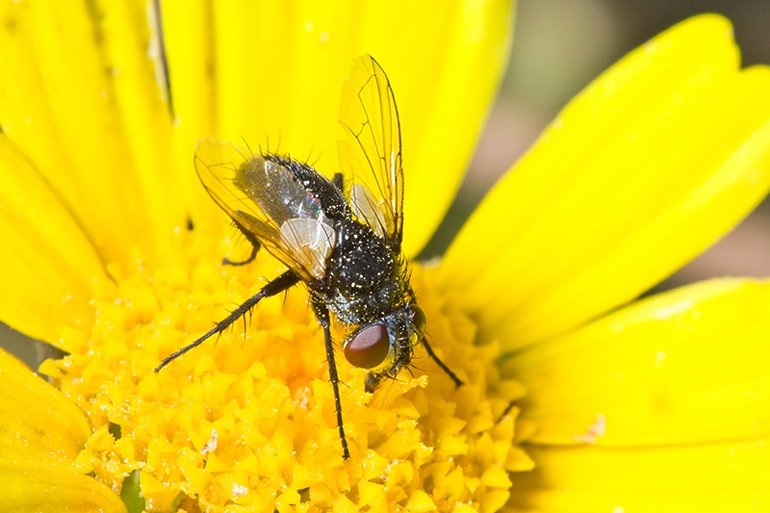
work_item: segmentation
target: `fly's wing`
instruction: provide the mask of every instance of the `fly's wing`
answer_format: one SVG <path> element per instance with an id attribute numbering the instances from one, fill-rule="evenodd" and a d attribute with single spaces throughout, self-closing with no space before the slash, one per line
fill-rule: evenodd
<path id="1" fill-rule="evenodd" d="M 297 181 L 289 170 L 279 163 L 242 149 L 231 143 L 204 138 L 198 143 L 195 156 L 195 167 L 203 186 L 214 200 L 232 219 L 238 228 L 257 239 L 270 253 L 281 261 L 304 281 L 324 276 L 326 260 L 335 245 L 335 232 L 326 220 L 319 200 Z"/>
<path id="2" fill-rule="evenodd" d="M 339 144 L 340 165 L 345 179 L 346 194 L 357 219 L 368 225 L 379 235 L 386 239 L 395 251 L 400 251 L 403 227 L 403 177 L 399 118 L 393 92 L 385 72 L 371 56 L 365 55 L 354 59 L 350 74 L 344 82 L 339 120 L 347 136 Z"/>

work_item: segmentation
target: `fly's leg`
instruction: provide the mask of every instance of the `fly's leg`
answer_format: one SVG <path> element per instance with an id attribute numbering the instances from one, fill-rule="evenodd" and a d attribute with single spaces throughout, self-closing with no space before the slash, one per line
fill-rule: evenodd
<path id="1" fill-rule="evenodd" d="M 343 458 L 346 460 L 350 458 L 350 454 L 343 426 L 343 421 L 341 407 L 341 401 L 339 387 L 339 379 L 334 354 L 334 349 L 330 329 L 330 319 L 328 309 L 322 304 L 313 302 L 313 306 L 315 314 L 319 323 L 323 329 L 329 373 L 335 399 L 335 404 L 339 434 L 343 451 Z"/>
<path id="2" fill-rule="evenodd" d="M 252 245 L 252 250 L 249 257 L 242 261 L 233 261 L 227 258 L 222 261 L 223 265 L 240 266 L 247 265 L 255 260 L 257 253 L 261 246 L 261 245 L 257 238 L 252 235 L 238 223 L 234 221 L 236 227 Z"/>
<path id="3" fill-rule="evenodd" d="M 458 378 L 456 374 L 444 363 L 438 357 L 434 352 L 430 345 L 428 344 L 427 340 L 424 336 L 421 341 L 426 350 L 428 354 L 437 364 L 454 382 L 456 387 L 458 388 L 464 384 L 464 382 Z"/>
<path id="4" fill-rule="evenodd" d="M 343 192 L 343 177 L 342 173 L 335 173 L 333 177 L 332 182 L 337 189 L 341 192 Z"/>
<path id="5" fill-rule="evenodd" d="M 222 261 L 223 265 L 242 266 L 250 263 L 254 261 L 256 257 L 258 251 L 260 247 L 259 243 L 254 244 L 252 241 L 252 250 L 249 257 L 242 261 L 233 261 L 225 257 Z"/>
<path id="6" fill-rule="evenodd" d="M 256 294 L 239 306 L 229 315 L 203 336 L 165 358 L 154 371 L 158 372 L 174 360 L 198 346 L 212 336 L 220 333 L 226 329 L 255 306 L 264 298 L 276 295 L 290 288 L 299 282 L 299 278 L 292 271 L 287 271 L 269 283 Z"/>
<path id="7" fill-rule="evenodd" d="M 379 386 L 385 375 L 381 373 L 376 374 L 374 373 L 368 373 L 365 379 L 365 391 L 369 393 L 373 393 Z"/>
<path id="8" fill-rule="evenodd" d="M 517 403 L 514 401 L 510 401 L 508 405 L 502 413 L 497 419 L 495 422 L 496 424 L 502 422 L 503 419 L 508 415 L 515 405 Z"/>

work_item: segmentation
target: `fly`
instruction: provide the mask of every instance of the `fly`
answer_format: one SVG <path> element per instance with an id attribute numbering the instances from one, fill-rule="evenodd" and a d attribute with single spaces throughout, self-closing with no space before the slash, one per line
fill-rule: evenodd
<path id="1" fill-rule="evenodd" d="M 252 155 L 231 143 L 205 139 L 196 146 L 195 167 L 203 186 L 254 247 L 250 256 L 243 262 L 223 261 L 228 265 L 244 265 L 252 262 L 261 246 L 289 268 L 201 337 L 164 359 L 156 371 L 227 328 L 263 300 L 303 282 L 309 293 L 309 302 L 323 331 L 331 385 L 334 393 L 338 428 L 345 460 L 351 457 L 343 427 L 338 375 L 330 326 L 333 317 L 347 330 L 342 351 L 351 365 L 367 369 L 366 390 L 373 391 L 384 378 L 396 378 L 400 371 L 410 365 L 416 344 L 421 341 L 431 359 L 459 386 L 464 383 L 436 356 L 426 339 L 426 318 L 410 285 L 408 267 L 401 250 L 403 226 L 403 201 L 404 191 L 399 118 L 393 93 L 385 72 L 370 55 L 356 58 L 344 86 L 339 119 L 347 137 L 339 146 L 341 172 L 330 180 L 308 165 L 277 154 Z"/>

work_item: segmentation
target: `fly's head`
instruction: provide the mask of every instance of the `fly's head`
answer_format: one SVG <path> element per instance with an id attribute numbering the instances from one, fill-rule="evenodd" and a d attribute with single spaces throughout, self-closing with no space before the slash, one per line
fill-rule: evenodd
<path id="1" fill-rule="evenodd" d="M 396 378 L 400 371 L 411 363 L 415 345 L 425 337 L 426 317 L 422 309 L 413 302 L 402 307 L 395 309 L 376 321 L 359 327 L 344 341 L 343 349 L 346 358 L 353 366 L 370 370 L 366 380 L 366 388 L 370 393 L 377 387 L 383 378 Z"/>

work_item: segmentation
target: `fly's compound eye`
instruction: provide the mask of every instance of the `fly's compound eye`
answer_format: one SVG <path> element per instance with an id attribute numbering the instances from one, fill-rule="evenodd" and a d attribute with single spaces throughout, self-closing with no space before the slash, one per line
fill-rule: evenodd
<path id="1" fill-rule="evenodd" d="M 413 322 L 418 331 L 422 333 L 425 331 L 427 324 L 427 320 L 426 315 L 420 307 L 416 305 L 410 305 L 409 307 Z"/>
<path id="2" fill-rule="evenodd" d="M 373 324 L 358 332 L 344 347 L 344 353 L 347 360 L 356 367 L 370 369 L 378 366 L 384 361 L 388 354 L 390 349 L 390 340 L 386 327 L 382 324 Z"/>

